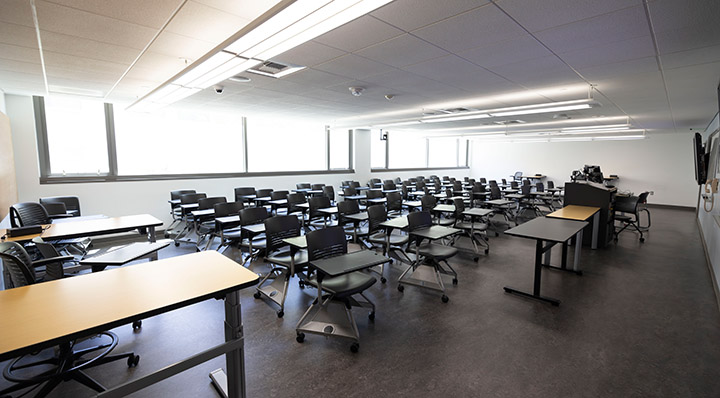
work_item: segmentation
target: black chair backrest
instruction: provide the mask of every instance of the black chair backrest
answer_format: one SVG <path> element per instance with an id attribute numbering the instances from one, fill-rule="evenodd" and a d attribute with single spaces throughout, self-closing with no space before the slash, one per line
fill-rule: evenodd
<path id="1" fill-rule="evenodd" d="M 389 183 L 387 182 L 383 184 L 383 190 L 387 191 L 388 190 L 393 190 L 397 189 L 397 187 L 394 182 L 390 181 Z"/>
<path id="2" fill-rule="evenodd" d="M 387 179 L 382 181 L 383 185 L 388 184 L 393 184 L 395 183 L 394 180 L 390 179 Z"/>
<path id="3" fill-rule="evenodd" d="M 317 184 L 312 184 L 311 187 L 312 190 L 322 190 L 325 185 L 326 184 L 319 183 Z"/>
<path id="4" fill-rule="evenodd" d="M 256 194 L 257 198 L 259 198 L 270 197 L 273 191 L 273 189 L 258 189 L 257 191 L 256 189 Z"/>
<path id="5" fill-rule="evenodd" d="M 194 190 L 185 189 L 183 190 L 175 190 L 170 192 L 171 198 L 173 200 L 179 200 L 182 195 L 196 193 L 196 191 Z"/>
<path id="6" fill-rule="evenodd" d="M 479 181 L 483 184 L 487 184 L 487 182 L 486 178 L 480 178 L 480 180 Z"/>
<path id="7" fill-rule="evenodd" d="M 219 203 L 223 203 L 227 202 L 226 198 L 224 197 L 211 197 L 209 198 L 202 198 L 198 200 L 198 208 L 201 210 L 209 209 L 214 208 L 214 205 Z"/>
<path id="8" fill-rule="evenodd" d="M 475 183 L 473 186 L 472 191 L 475 192 L 481 193 L 486 192 L 486 186 L 481 183 Z"/>
<path id="9" fill-rule="evenodd" d="M 190 204 L 199 203 L 199 200 L 207 197 L 208 196 L 204 193 L 194 193 L 190 194 L 185 194 L 180 197 L 181 204 Z"/>
<path id="10" fill-rule="evenodd" d="M 323 190 L 323 195 L 327 197 L 332 201 L 336 200 L 335 199 L 335 195 L 333 186 L 325 186 L 321 189 Z"/>
<path id="11" fill-rule="evenodd" d="M 401 184 L 402 183 L 402 179 L 400 177 L 396 177 L 394 180 L 394 182 L 397 186 L 397 184 Z"/>
<path id="12" fill-rule="evenodd" d="M 301 225 L 297 217 L 292 215 L 281 215 L 264 219 L 267 248 L 268 251 L 273 251 L 288 245 L 282 239 L 300 236 Z"/>
<path id="13" fill-rule="evenodd" d="M 276 200 L 287 199 L 289 194 L 289 191 L 285 190 L 280 190 L 282 191 L 275 191 L 271 192 L 270 196 L 271 200 Z"/>
<path id="14" fill-rule="evenodd" d="M 476 180 L 472 178 L 469 178 L 471 179 L 467 179 L 469 180 L 467 181 L 470 186 L 471 184 L 471 186 L 475 184 Z"/>
<path id="15" fill-rule="evenodd" d="M 442 181 L 450 181 L 450 177 L 448 176 L 443 176 L 442 179 Z"/>
<path id="16" fill-rule="evenodd" d="M 536 191 L 539 192 L 543 192 L 545 191 L 544 187 L 544 183 L 540 182 L 537 182 L 536 185 Z"/>
<path id="17" fill-rule="evenodd" d="M 384 205 L 379 205 L 375 205 L 367 207 L 368 217 L 368 229 L 369 233 L 373 233 L 384 228 L 379 225 L 387 220 L 387 212 Z"/>
<path id="18" fill-rule="evenodd" d="M 360 183 L 357 181 L 352 181 L 350 185 L 350 187 L 355 188 L 356 188 L 360 187 Z"/>
<path id="19" fill-rule="evenodd" d="M 240 218 L 242 226 L 257 224 L 261 223 L 269 217 L 269 213 L 265 207 L 251 207 L 240 210 Z"/>
<path id="20" fill-rule="evenodd" d="M 335 226 L 308 232 L 306 235 L 308 251 L 308 257 L 310 261 L 323 259 L 333 257 L 347 253 L 347 242 L 345 232 L 341 227 Z"/>
<path id="21" fill-rule="evenodd" d="M 491 186 L 490 189 L 490 200 L 502 199 L 501 198 L 501 192 L 498 186 Z"/>
<path id="22" fill-rule="evenodd" d="M 76 196 L 57 196 L 55 197 L 47 197 L 39 199 L 40 204 L 61 203 L 65 205 L 67 211 L 71 212 L 75 216 L 81 216 L 79 198 Z"/>
<path id="23" fill-rule="evenodd" d="M 521 188 L 521 194 L 524 195 L 529 195 L 531 190 L 531 186 L 529 185 L 523 185 Z"/>
<path id="24" fill-rule="evenodd" d="M 238 202 L 223 202 L 217 203 L 213 206 L 215 213 L 215 217 L 224 217 L 228 216 L 239 215 L 241 210 L 244 209 L 244 203 L 240 201 Z"/>
<path id="25" fill-rule="evenodd" d="M 649 194 L 649 190 L 645 192 L 641 193 L 638 198 L 638 202 L 641 204 L 647 204 L 647 199 Z"/>
<path id="26" fill-rule="evenodd" d="M 309 183 L 297 183 L 296 185 L 296 189 L 309 189 L 311 188 L 311 184 Z"/>
<path id="27" fill-rule="evenodd" d="M 17 227 L 44 224 L 50 224 L 51 220 L 45 208 L 40 203 L 30 202 L 16 203 L 10 207 L 10 218 L 12 227 Z"/>
<path id="28" fill-rule="evenodd" d="M 387 194 L 386 198 L 388 199 L 386 203 L 388 211 L 402 211 L 402 195 L 397 192 L 392 192 Z"/>
<path id="29" fill-rule="evenodd" d="M 299 204 L 307 202 L 307 198 L 304 192 L 288 194 L 287 198 L 288 202 L 288 212 L 294 212 L 301 211 L 304 210 L 296 206 Z"/>
<path id="30" fill-rule="evenodd" d="M 423 190 L 423 189 L 426 185 L 424 181 L 422 180 L 418 180 L 416 183 L 416 190 Z"/>
<path id="31" fill-rule="evenodd" d="M 435 207 L 437 203 L 437 201 L 435 197 L 431 195 L 425 195 L 421 197 L 421 207 L 423 211 L 429 211 Z"/>
<path id="32" fill-rule="evenodd" d="M 68 214 L 67 209 L 64 203 L 60 202 L 55 203 L 51 202 L 47 202 L 45 203 L 41 203 L 50 217 L 57 215 L 64 215 Z"/>
<path id="33" fill-rule="evenodd" d="M 339 202 L 337 206 L 338 208 L 338 213 L 341 217 L 347 214 L 355 214 L 360 212 L 360 210 L 358 202 L 354 200 L 345 201 Z"/>
<path id="34" fill-rule="evenodd" d="M 237 187 L 239 188 L 234 188 L 235 200 L 235 201 L 242 200 L 241 196 L 250 195 L 254 195 L 255 193 L 255 188 L 253 187 Z"/>
<path id="35" fill-rule="evenodd" d="M 0 257 L 6 270 L 10 275 L 11 281 L 14 287 L 24 286 L 36 283 L 36 275 L 33 267 L 31 258 L 22 246 L 15 242 L 2 242 L 0 245 Z"/>
<path id="36" fill-rule="evenodd" d="M 615 205 L 614 207 L 615 211 L 620 212 L 637 214 L 637 207 L 640 198 L 637 196 L 631 196 L 627 197 L 616 197 Z"/>
<path id="37" fill-rule="evenodd" d="M 462 213 L 465 211 L 465 207 L 464 202 L 462 198 L 456 198 L 452 200 L 455 207 L 455 210 L 454 215 L 456 220 L 460 220 L 464 217 Z"/>
<path id="38" fill-rule="evenodd" d="M 353 187 L 347 187 L 349 188 L 344 188 L 343 191 L 344 196 L 352 196 L 357 195 L 357 190 Z"/>
<path id="39" fill-rule="evenodd" d="M 512 181 L 510 182 L 511 188 L 512 189 L 518 189 L 519 187 L 517 181 Z"/>
<path id="40" fill-rule="evenodd" d="M 548 189 L 553 189 L 555 188 L 554 183 L 553 181 L 548 181 L 547 184 Z"/>
<path id="41" fill-rule="evenodd" d="M 403 184 L 401 187 L 401 198 L 402 200 L 406 200 L 408 199 L 409 191 L 407 185 Z"/>
<path id="42" fill-rule="evenodd" d="M 433 225 L 432 221 L 432 217 L 429 211 L 421 211 L 419 212 L 413 212 L 408 214 L 408 227 L 409 231 L 412 231 L 431 227 Z"/>
<path id="43" fill-rule="evenodd" d="M 503 185 L 506 185 L 507 183 L 506 179 L 504 178 L 501 179 Z"/>
<path id="44" fill-rule="evenodd" d="M 366 195 L 368 199 L 382 198 L 383 196 L 382 192 L 379 190 L 374 190 L 372 189 L 367 191 Z"/>
<path id="45" fill-rule="evenodd" d="M 41 237 L 36 237 L 31 240 L 44 259 L 56 258 L 62 256 L 53 245 L 44 241 Z M 45 275 L 43 279 L 45 281 L 60 279 L 64 277 L 64 272 L 61 260 L 56 262 L 52 262 L 45 265 Z M 31 265 L 30 268 L 34 268 Z"/>
<path id="46" fill-rule="evenodd" d="M 323 216 L 324 218 L 324 214 L 318 211 L 319 209 L 331 207 L 330 199 L 325 196 L 320 196 L 316 197 L 311 197 L 308 202 L 309 202 L 309 217 L 311 218 Z"/>
<path id="47" fill-rule="evenodd" d="M 495 180 L 491 180 L 487 183 L 491 186 L 498 186 L 497 181 Z"/>
<path id="48" fill-rule="evenodd" d="M 524 179 L 522 182 L 523 185 L 531 185 L 530 181 L 528 180 L 530 179 Z"/>

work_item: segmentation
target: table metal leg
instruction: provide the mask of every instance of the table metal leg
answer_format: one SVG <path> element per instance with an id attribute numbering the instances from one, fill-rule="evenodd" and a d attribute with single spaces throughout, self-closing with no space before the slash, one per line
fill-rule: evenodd
<path id="1" fill-rule="evenodd" d="M 515 294 L 526 297 L 549 303 L 555 306 L 559 306 L 560 301 L 556 299 L 545 297 L 540 295 L 541 283 L 541 275 L 543 264 L 542 260 L 544 251 L 546 253 L 551 250 L 552 244 L 546 247 L 543 247 L 543 241 L 538 239 L 536 243 L 535 264 L 534 271 L 533 292 L 532 294 L 509 287 L 505 287 L 503 288 L 505 292 Z"/>
<path id="2" fill-rule="evenodd" d="M 155 228 L 154 226 L 150 226 L 149 228 L 148 226 L 148 241 L 152 243 L 156 242 Z"/>
<path id="3" fill-rule="evenodd" d="M 245 379 L 244 352 L 244 344 L 240 344 L 238 348 L 225 354 L 226 358 L 227 377 L 221 368 L 210 373 L 210 378 L 217 389 L 227 398 L 246 398 Z M 226 342 L 238 339 L 242 341 L 243 337 L 243 329 L 241 315 L 241 308 L 238 290 L 226 295 L 225 302 L 225 336 Z"/>
<path id="4" fill-rule="evenodd" d="M 600 217 L 600 213 L 598 210 L 593 217 L 593 227 L 591 249 L 595 250 L 596 248 L 597 250 L 598 242 L 599 229 Z"/>
<path id="5" fill-rule="evenodd" d="M 582 272 L 577 270 L 580 257 L 582 243 L 583 237 L 583 231 L 582 229 L 577 233 L 576 238 L 575 250 L 574 261 L 573 269 L 576 273 L 580 273 Z"/>

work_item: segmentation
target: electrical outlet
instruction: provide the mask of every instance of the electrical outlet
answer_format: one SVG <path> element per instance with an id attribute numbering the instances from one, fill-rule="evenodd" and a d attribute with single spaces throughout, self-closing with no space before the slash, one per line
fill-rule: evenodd
<path id="1" fill-rule="evenodd" d="M 649 191 L 649 195 L 652 195 L 650 196 L 654 195 L 654 191 Z"/>

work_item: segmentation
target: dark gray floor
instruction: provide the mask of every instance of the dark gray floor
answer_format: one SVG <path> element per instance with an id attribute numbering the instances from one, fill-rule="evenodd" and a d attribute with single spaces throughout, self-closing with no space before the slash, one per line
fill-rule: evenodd
<path id="1" fill-rule="evenodd" d="M 544 270 L 542 293 L 562 300 L 560 308 L 503 293 L 503 285 L 531 290 L 534 241 L 506 236 L 491 238 L 491 252 L 475 263 L 465 254 L 452 260 L 459 275 L 459 285 L 453 287 L 448 280 L 450 303 L 443 304 L 438 293 L 408 285 L 402 294 L 395 288 L 400 269 L 395 267 L 386 286 L 378 283 L 367 292 L 377 305 L 377 317 L 373 324 L 361 310 L 355 313 L 361 335 L 360 353 L 351 354 L 348 341 L 308 335 L 303 345 L 295 341 L 295 324 L 311 301 L 316 290 L 302 290 L 292 281 L 284 318 L 277 319 L 274 306 L 252 297 L 253 289 L 241 292 L 246 340 L 247 389 L 249 397 L 480 397 L 720 397 L 720 317 L 693 212 L 653 208 L 653 226 L 642 245 L 633 232 L 622 233 L 619 242 L 599 251 L 582 250 L 581 266 L 585 276 Z M 133 333 L 129 325 L 115 330 L 122 340 L 117 350 L 133 350 L 142 356 L 139 367 L 129 370 L 120 361 L 89 372 L 110 387 L 156 369 L 223 341 L 223 302 L 209 301 L 145 320 L 141 331 Z M 139 397 L 217 397 L 206 376 L 212 370 L 224 366 L 224 359 L 216 359 L 135 395 Z M 74 383 L 64 383 L 52 397 L 91 396 L 93 392 Z M 191 247 L 169 248 L 160 254 L 165 257 L 191 252 Z M 263 271 L 264 264 L 257 264 L 256 271 Z"/>

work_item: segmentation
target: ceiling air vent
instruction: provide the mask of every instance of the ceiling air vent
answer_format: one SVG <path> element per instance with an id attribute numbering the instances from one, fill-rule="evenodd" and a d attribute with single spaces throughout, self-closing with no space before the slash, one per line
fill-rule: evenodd
<path id="1" fill-rule="evenodd" d="M 279 62 L 273 61 L 266 61 L 256 67 L 246 70 L 252 73 L 275 78 L 279 78 L 290 74 L 306 68 L 305 66 L 296 65 L 292 64 L 284 64 Z"/>

